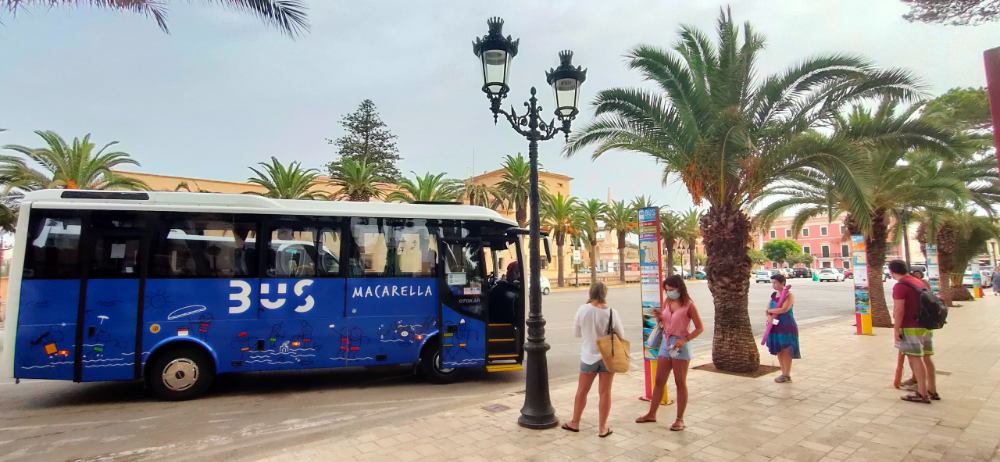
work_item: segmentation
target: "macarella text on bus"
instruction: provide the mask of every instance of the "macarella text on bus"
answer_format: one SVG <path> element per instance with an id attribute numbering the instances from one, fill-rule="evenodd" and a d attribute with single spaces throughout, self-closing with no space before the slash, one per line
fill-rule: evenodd
<path id="1" fill-rule="evenodd" d="M 352 294 L 352 298 L 371 298 L 373 297 L 378 299 L 392 297 L 432 297 L 433 293 L 431 285 L 422 286 L 420 285 L 376 285 L 367 287 L 355 287 Z"/>

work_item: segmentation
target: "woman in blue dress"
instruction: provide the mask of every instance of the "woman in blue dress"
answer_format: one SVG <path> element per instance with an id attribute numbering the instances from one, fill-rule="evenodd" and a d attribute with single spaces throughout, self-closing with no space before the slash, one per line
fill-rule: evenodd
<path id="1" fill-rule="evenodd" d="M 789 292 L 779 305 L 779 301 L 786 285 L 786 278 L 780 274 L 771 275 L 772 285 L 775 291 L 772 295 L 767 313 L 769 321 L 773 323 L 776 318 L 777 324 L 772 325 L 766 340 L 766 344 L 771 354 L 777 356 L 781 370 L 781 375 L 774 380 L 778 383 L 784 383 L 791 382 L 790 370 L 793 359 L 800 359 L 797 325 L 794 318 L 792 310 L 794 303 L 794 295 Z"/>

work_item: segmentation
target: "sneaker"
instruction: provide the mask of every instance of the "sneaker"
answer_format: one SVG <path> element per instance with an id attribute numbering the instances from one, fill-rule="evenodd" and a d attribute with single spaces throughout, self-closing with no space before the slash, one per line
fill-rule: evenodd
<path id="1" fill-rule="evenodd" d="M 792 380 L 790 376 L 780 375 L 773 380 L 777 383 L 782 383 L 791 382 Z"/>

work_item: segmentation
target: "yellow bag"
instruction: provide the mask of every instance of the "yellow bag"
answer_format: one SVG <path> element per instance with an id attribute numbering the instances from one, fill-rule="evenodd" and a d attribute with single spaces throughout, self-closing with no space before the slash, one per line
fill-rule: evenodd
<path id="1" fill-rule="evenodd" d="M 607 331 L 607 335 L 601 337 L 596 340 L 597 346 L 601 354 L 605 366 L 610 372 L 617 373 L 624 373 L 628 372 L 630 363 L 630 343 L 626 340 L 622 339 L 613 329 L 613 323 L 614 313 L 613 310 L 609 313 L 609 321 Z"/>

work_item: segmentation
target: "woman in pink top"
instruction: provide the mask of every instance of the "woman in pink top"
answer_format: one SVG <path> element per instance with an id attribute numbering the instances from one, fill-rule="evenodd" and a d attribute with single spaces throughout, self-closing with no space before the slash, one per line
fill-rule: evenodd
<path id="1" fill-rule="evenodd" d="M 683 279 L 676 275 L 665 278 L 663 288 L 666 294 L 666 301 L 663 309 L 657 312 L 660 327 L 663 331 L 663 340 L 658 351 L 655 382 L 650 401 L 650 407 L 648 412 L 636 419 L 636 423 L 656 422 L 656 413 L 663 396 L 664 388 L 671 372 L 673 372 L 676 389 L 677 416 L 675 422 L 670 426 L 670 431 L 682 431 L 685 427 L 683 418 L 687 403 L 688 393 L 686 382 L 687 371 L 692 357 L 688 342 L 703 333 L 703 325 L 695 306 L 689 296 Z M 689 329 L 693 322 L 694 330 Z"/>

